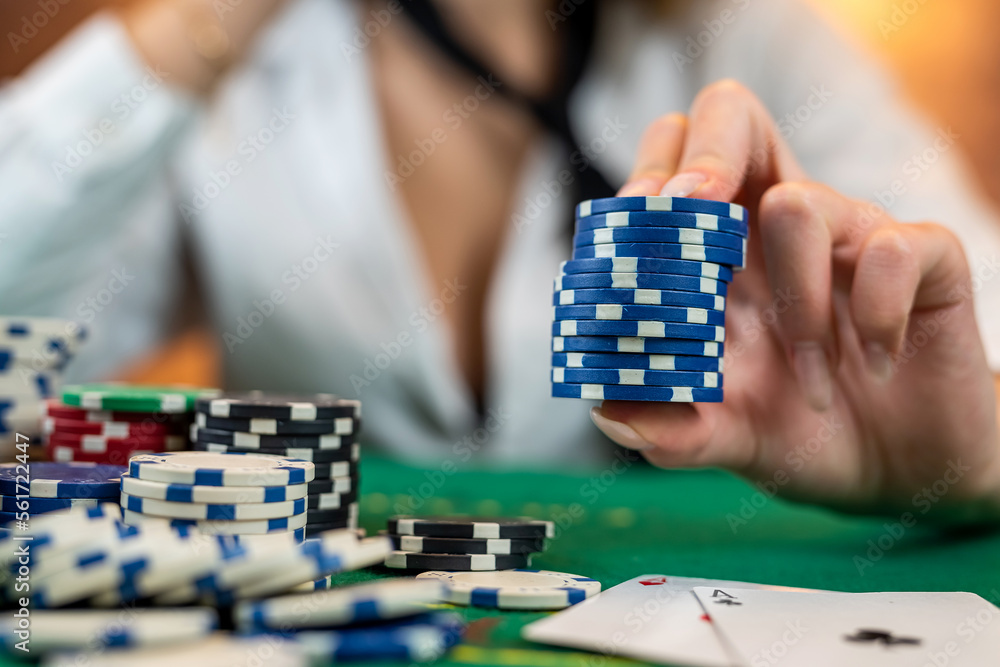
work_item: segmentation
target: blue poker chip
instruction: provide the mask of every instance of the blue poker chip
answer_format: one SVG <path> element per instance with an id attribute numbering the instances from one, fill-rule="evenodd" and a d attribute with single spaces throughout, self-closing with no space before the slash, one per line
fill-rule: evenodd
<path id="1" fill-rule="evenodd" d="M 693 324 L 725 326 L 725 315 L 724 311 L 695 308 L 652 305 L 612 304 L 582 304 L 580 305 L 554 306 L 554 319 L 558 321 L 567 320 L 624 321 L 642 320 L 656 322 L 675 322 Z"/>
<path id="2" fill-rule="evenodd" d="M 586 200 L 577 205 L 575 213 L 577 217 L 586 217 L 594 214 L 627 211 L 671 211 L 695 213 L 706 213 L 712 215 L 727 217 L 746 222 L 747 218 L 747 210 L 739 205 L 725 202 L 679 197 L 649 196 L 645 197 L 615 197 Z"/>
<path id="3" fill-rule="evenodd" d="M 307 657 L 316 663 L 360 661 L 406 661 L 427 662 L 438 659 L 460 640 L 464 629 L 464 624 L 457 614 L 429 614 L 399 621 L 339 630 L 311 631 L 295 633 L 294 638 Z"/>
<path id="4" fill-rule="evenodd" d="M 733 271 L 728 267 L 712 262 L 640 257 L 600 257 L 587 259 L 574 259 L 560 263 L 560 273 L 568 274 L 587 273 L 646 273 L 683 275 L 709 278 L 729 282 L 733 281 Z"/>
<path id="5" fill-rule="evenodd" d="M 567 337 L 557 336 L 553 338 L 552 352 L 588 352 L 642 354 L 664 354 L 711 357 L 722 357 L 723 347 L 719 342 L 706 342 L 695 340 L 660 338 L 621 337 L 599 336 L 595 337 L 581 336 Z"/>
<path id="6" fill-rule="evenodd" d="M 747 242 L 745 238 L 734 234 L 693 229 L 666 227 L 642 227 L 640 228 L 610 228 L 582 231 L 574 235 L 573 242 L 575 247 L 617 243 L 673 243 L 722 247 L 745 253 Z"/>
<path id="7" fill-rule="evenodd" d="M 723 248 L 685 244 L 667 243 L 618 243 L 576 247 L 573 252 L 573 259 L 626 257 L 672 259 L 715 263 L 738 268 L 742 268 L 745 262 L 743 252 Z"/>
<path id="8" fill-rule="evenodd" d="M 553 397 L 595 400 L 651 401 L 658 402 L 723 402 L 723 392 L 722 388 L 670 387 L 584 384 L 553 383 L 551 388 Z"/>
<path id="9" fill-rule="evenodd" d="M 671 227 L 717 231 L 748 237 L 749 229 L 745 221 L 724 216 L 699 213 L 669 212 L 624 211 L 620 212 L 602 213 L 576 219 L 576 231 L 587 231 L 604 228 Z"/>
<path id="10" fill-rule="evenodd" d="M 102 499 L 92 498 L 77 499 L 73 498 L 41 498 L 25 496 L 20 497 L 3 495 L 0 498 L 0 511 L 9 512 L 27 512 L 31 514 L 39 514 L 67 509 L 78 506 L 87 507 L 96 507 Z"/>
<path id="11" fill-rule="evenodd" d="M 0 494 L 7 496 L 27 495 L 42 498 L 106 498 L 117 499 L 119 492 L 120 476 L 127 469 L 122 466 L 75 462 L 66 463 L 48 462 L 29 463 L 26 475 L 25 467 L 17 463 L 0 463 Z"/>
<path id="12" fill-rule="evenodd" d="M 556 290 L 553 296 L 553 305 L 602 304 L 608 303 L 621 304 L 649 305 L 701 308 L 721 311 L 725 309 L 725 297 L 719 295 L 680 291 L 655 289 L 619 289 L 610 288 L 604 289 Z"/>
<path id="13" fill-rule="evenodd" d="M 725 328 L 720 326 L 673 323 L 654 321 L 561 320 L 552 323 L 552 335 L 561 337 L 584 336 L 590 337 L 597 336 L 655 338 L 674 338 L 723 342 L 725 338 Z"/>
<path id="14" fill-rule="evenodd" d="M 650 354 L 567 352 L 552 354 L 551 361 L 553 367 L 576 368 L 632 369 L 683 371 L 723 372 L 723 359 L 719 357 L 693 356 L 662 354 Z"/>
<path id="15" fill-rule="evenodd" d="M 554 367 L 551 373 L 552 383 L 589 384 L 639 386 L 722 388 L 723 383 L 723 374 L 715 372 L 697 372 L 632 369 L 607 369 Z"/>
<path id="16" fill-rule="evenodd" d="M 729 292 L 727 283 L 710 278 L 682 275 L 646 273 L 609 273 L 571 273 L 558 276 L 554 281 L 555 290 L 600 289 L 625 289 L 629 290 L 646 289 L 688 292 L 724 296 Z M 602 260 L 579 260 L 583 261 L 604 261 Z"/>

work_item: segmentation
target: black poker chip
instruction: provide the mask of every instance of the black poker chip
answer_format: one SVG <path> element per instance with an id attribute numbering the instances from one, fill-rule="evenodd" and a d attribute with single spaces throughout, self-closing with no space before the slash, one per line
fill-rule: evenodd
<path id="1" fill-rule="evenodd" d="M 546 546 L 544 539 L 516 539 L 497 538 L 493 539 L 475 538 L 439 538 L 388 534 L 395 549 L 408 552 L 444 554 L 473 554 L 520 555 L 543 552 Z"/>
<path id="2" fill-rule="evenodd" d="M 198 412 L 195 416 L 195 422 L 198 427 L 211 429 L 274 435 L 318 435 L 323 434 L 346 435 L 354 434 L 358 429 L 359 421 L 349 417 L 326 420 L 286 420 L 266 418 L 227 418 L 213 417 Z"/>
<path id="3" fill-rule="evenodd" d="M 311 496 L 319 494 L 327 494 L 332 493 L 345 494 L 358 493 L 358 485 L 359 479 L 356 474 L 352 476 L 344 476 L 333 478 L 315 479 L 308 483 L 307 494 Z"/>
<path id="4" fill-rule="evenodd" d="M 305 527 L 305 537 L 309 538 L 326 531 L 335 530 L 340 530 L 350 528 L 356 528 L 356 518 L 351 517 L 324 524 L 319 523 L 313 524 L 308 523 Z"/>
<path id="5" fill-rule="evenodd" d="M 345 508 L 351 504 L 357 502 L 358 495 L 356 491 L 352 491 L 345 493 L 337 493 L 333 492 L 310 494 L 306 495 L 307 509 L 312 510 L 337 510 Z"/>
<path id="6" fill-rule="evenodd" d="M 389 518 L 387 527 L 390 534 L 434 537 L 495 539 L 500 538 L 538 539 L 554 536 L 554 523 L 523 517 L 474 517 L 452 516 L 395 516 Z"/>
<path id="7" fill-rule="evenodd" d="M 354 502 L 339 509 L 319 510 L 307 509 L 307 524 L 324 524 L 336 522 L 350 518 L 352 516 L 356 517 L 358 514 L 358 505 Z"/>
<path id="8" fill-rule="evenodd" d="M 284 395 L 255 391 L 225 393 L 212 398 L 199 399 L 195 403 L 195 411 L 214 417 L 229 418 L 263 418 L 302 421 L 329 420 L 346 417 L 360 420 L 361 414 L 361 403 L 357 400 L 340 398 L 331 394 L 293 395 Z"/>
<path id="9" fill-rule="evenodd" d="M 342 461 L 330 463 L 315 463 L 315 480 L 321 480 L 340 477 L 348 477 L 357 478 L 358 470 L 358 463 L 349 461 Z"/>
<path id="10" fill-rule="evenodd" d="M 192 424 L 190 428 L 190 438 L 192 442 L 214 443 L 246 449 L 308 448 L 325 450 L 332 449 L 341 449 L 357 442 L 357 433 L 345 435 L 326 434 L 312 435 L 292 434 L 274 435 L 205 428 Z"/>
<path id="11" fill-rule="evenodd" d="M 247 454 L 256 454 L 289 457 L 319 463 L 330 463 L 347 461 L 356 462 L 360 459 L 360 447 L 356 443 L 346 448 L 330 450 L 321 450 L 309 448 L 248 449 L 228 446 L 222 444 L 197 441 L 193 444 L 196 450 L 218 453 Z"/>
<path id="12" fill-rule="evenodd" d="M 530 555 L 455 554 L 416 553 L 396 550 L 390 553 L 385 560 L 386 567 L 412 570 L 481 571 L 503 570 L 530 567 Z"/>

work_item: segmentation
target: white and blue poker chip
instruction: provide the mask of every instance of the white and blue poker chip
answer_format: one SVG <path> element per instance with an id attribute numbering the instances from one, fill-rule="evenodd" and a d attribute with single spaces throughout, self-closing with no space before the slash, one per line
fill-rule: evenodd
<path id="1" fill-rule="evenodd" d="M 568 353 L 553 353 L 551 359 L 553 367 L 576 368 L 603 368 L 638 369 L 672 371 L 688 371 L 723 372 L 723 359 L 719 357 L 674 355 L 662 354 L 648 354 L 568 352 Z"/>
<path id="2" fill-rule="evenodd" d="M 647 401 L 664 402 L 723 402 L 723 390 L 719 388 L 637 386 L 586 384 L 552 383 L 552 393 L 553 397 L 595 400 Z"/>
<path id="3" fill-rule="evenodd" d="M 699 245 L 731 249 L 746 254 L 746 238 L 734 234 L 693 229 L 669 227 L 642 227 L 640 228 L 610 228 L 581 231 L 574 235 L 573 242 L 575 248 L 594 245 L 625 243 L 666 243 Z"/>
<path id="4" fill-rule="evenodd" d="M 720 326 L 659 322 L 661 321 L 561 320 L 552 323 L 552 336 L 565 337 L 576 336 L 666 338 L 701 340 L 720 342 L 725 341 L 725 328 Z"/>
<path id="5" fill-rule="evenodd" d="M 745 263 L 743 252 L 718 247 L 670 243 L 616 243 L 575 247 L 573 254 L 574 259 L 630 257 L 637 258 L 651 258 L 683 260 L 714 263 L 741 269 Z"/>
<path id="6" fill-rule="evenodd" d="M 624 273 L 685 275 L 708 278 L 729 282 L 733 281 L 733 273 L 731 268 L 718 263 L 650 257 L 600 257 L 582 259 L 576 258 L 562 262 L 559 267 L 560 274 L 590 273 Z"/>
<path id="7" fill-rule="evenodd" d="M 629 386 L 690 387 L 721 388 L 723 383 L 723 375 L 715 372 L 669 371 L 634 369 L 607 369 L 554 367 L 551 372 L 552 383 L 621 385 Z"/>
<path id="8" fill-rule="evenodd" d="M 728 291 L 727 283 L 715 279 L 692 276 L 668 274 L 610 273 L 574 273 L 557 276 L 554 282 L 555 291 L 587 289 L 624 289 L 629 290 L 646 289 L 700 293 L 725 297 Z"/>
<path id="9" fill-rule="evenodd" d="M 307 527 L 307 515 L 303 513 L 287 517 L 253 520 L 201 520 L 170 518 L 148 515 L 123 508 L 123 522 L 128 525 L 142 525 L 148 523 L 168 523 L 170 527 L 194 529 L 207 535 L 229 536 L 236 535 L 260 535 L 281 532 L 288 532 Z"/>
<path id="10" fill-rule="evenodd" d="M 552 352 L 588 352 L 642 354 L 663 354 L 714 357 L 721 357 L 723 352 L 722 344 L 715 342 L 704 342 L 696 340 L 647 338 L 634 337 L 586 336 L 565 337 L 557 336 L 553 338 Z"/>
<path id="11" fill-rule="evenodd" d="M 552 571 L 524 569 L 514 569 L 494 572 L 456 572 L 434 571 L 417 574 L 417 580 L 429 580 L 439 582 L 443 585 L 443 601 L 458 605 L 505 609 L 538 610 L 555 610 L 571 606 L 599 593 L 602 587 L 600 581 L 582 576 Z"/>
<path id="12" fill-rule="evenodd" d="M 307 509 L 305 498 L 280 502 L 258 503 L 213 504 L 189 502 L 176 502 L 132 496 L 122 491 L 120 501 L 123 508 L 130 511 L 150 515 L 176 519 L 234 521 L 285 518 L 304 513 Z"/>
<path id="13" fill-rule="evenodd" d="M 442 585 L 438 582 L 406 578 L 385 580 L 305 594 L 298 594 L 238 603 L 234 608 L 233 615 L 236 626 L 243 631 L 281 631 L 294 628 L 331 627 L 408 617 L 428 611 L 428 606 L 438 603 L 442 596 Z"/>
<path id="14" fill-rule="evenodd" d="M 748 213 L 745 208 L 737 204 L 708 200 L 679 197 L 646 196 L 644 197 L 614 197 L 585 200 L 577 205 L 575 214 L 578 218 L 600 213 L 606 213 L 624 211 L 672 211 L 707 214 L 727 217 L 746 222 Z"/>
<path id="15" fill-rule="evenodd" d="M 39 498 L 102 498 L 117 499 L 121 474 L 127 470 L 123 466 L 76 462 L 63 463 L 51 462 L 31 462 L 27 467 L 17 463 L 0 463 L 0 494 L 8 496 L 26 495 Z"/>
<path id="16" fill-rule="evenodd" d="M 299 484 L 312 481 L 316 474 L 316 466 L 311 462 L 287 458 L 265 456 L 257 454 L 221 454 L 189 451 L 138 455 L 130 459 L 128 472 L 132 477 L 160 482 L 210 486 L 267 486 Z"/>
<path id="17" fill-rule="evenodd" d="M 709 309 L 721 311 L 725 309 L 726 300 L 724 296 L 687 291 L 679 291 L 660 289 L 624 289 L 607 288 L 603 289 L 576 289 L 556 290 L 553 296 L 553 305 L 602 304 L 606 303 L 644 305 L 665 305 L 679 307 L 689 307 Z"/>
<path id="18" fill-rule="evenodd" d="M 300 632 L 294 635 L 294 640 L 315 664 L 326 664 L 330 662 L 373 661 L 377 660 L 388 661 L 427 662 L 438 659 L 460 640 L 464 629 L 464 623 L 456 613 L 436 613 L 365 627 Z"/>
<path id="19" fill-rule="evenodd" d="M 614 304 L 589 304 L 553 306 L 554 320 L 635 321 L 639 320 L 720 326 L 725 326 L 725 312 L 712 309 L 650 305 Z"/>
<path id="20" fill-rule="evenodd" d="M 308 484 L 304 483 L 284 486 L 204 486 L 198 485 L 155 482 L 135 478 L 126 473 L 121 476 L 121 491 L 133 496 L 182 503 L 213 503 L 217 504 L 236 503 L 273 503 L 289 501 L 304 498 L 308 495 Z"/>
<path id="21" fill-rule="evenodd" d="M 218 443 L 201 441 L 194 442 L 194 450 L 225 454 L 229 453 L 238 454 L 255 454 L 281 456 L 309 461 L 314 463 L 355 462 L 360 461 L 360 445 L 357 443 L 338 449 L 295 448 L 295 447 L 259 449 L 243 449 Z"/>
<path id="22" fill-rule="evenodd" d="M 604 228 L 675 227 L 725 232 L 747 237 L 749 232 L 747 222 L 730 217 L 702 213 L 631 211 L 597 213 L 576 219 L 576 227 L 578 231 L 585 231 Z"/>

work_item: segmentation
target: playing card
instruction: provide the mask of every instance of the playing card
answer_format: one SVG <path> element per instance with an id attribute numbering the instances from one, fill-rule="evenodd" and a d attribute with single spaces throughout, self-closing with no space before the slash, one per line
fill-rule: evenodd
<path id="1" fill-rule="evenodd" d="M 695 588 L 695 595 L 713 620 L 716 629 L 743 665 L 754 667 L 769 665 L 821 667 L 980 667 L 1000 664 L 1000 610 L 979 596 L 969 593 L 830 593 L 824 592 L 808 593 L 710 586 Z"/>
<path id="2" fill-rule="evenodd" d="M 734 664 L 718 638 L 709 620 L 691 591 L 696 586 L 739 588 L 776 588 L 759 584 L 657 575 L 642 575 L 618 585 L 561 612 L 526 626 L 521 633 L 525 638 L 534 641 L 589 650 L 612 656 L 625 656 L 653 662 L 696 667 L 729 667 Z"/>

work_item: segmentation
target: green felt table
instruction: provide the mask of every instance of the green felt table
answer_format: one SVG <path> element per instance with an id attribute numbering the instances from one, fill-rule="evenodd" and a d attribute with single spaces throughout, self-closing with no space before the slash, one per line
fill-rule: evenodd
<path id="1" fill-rule="evenodd" d="M 928 523 L 915 506 L 909 528 L 899 524 L 900 518 L 858 518 L 782 501 L 735 477 L 717 471 L 662 471 L 637 462 L 622 461 L 591 473 L 567 474 L 490 470 L 453 472 L 451 466 L 424 470 L 369 456 L 362 464 L 361 522 L 370 534 L 385 528 L 385 518 L 394 513 L 432 514 L 525 515 L 556 521 L 557 531 L 546 552 L 533 558 L 532 567 L 573 573 L 599 579 L 606 588 L 641 574 L 662 574 L 738 580 L 856 592 L 888 590 L 971 591 L 1000 602 L 1000 532 L 946 533 Z M 555 648 L 521 640 L 520 628 L 546 614 L 459 608 L 470 623 L 465 639 L 439 664 L 590 666 L 640 664 L 630 660 Z M 345 583 L 399 575 L 400 571 L 381 568 L 341 575 Z"/>

